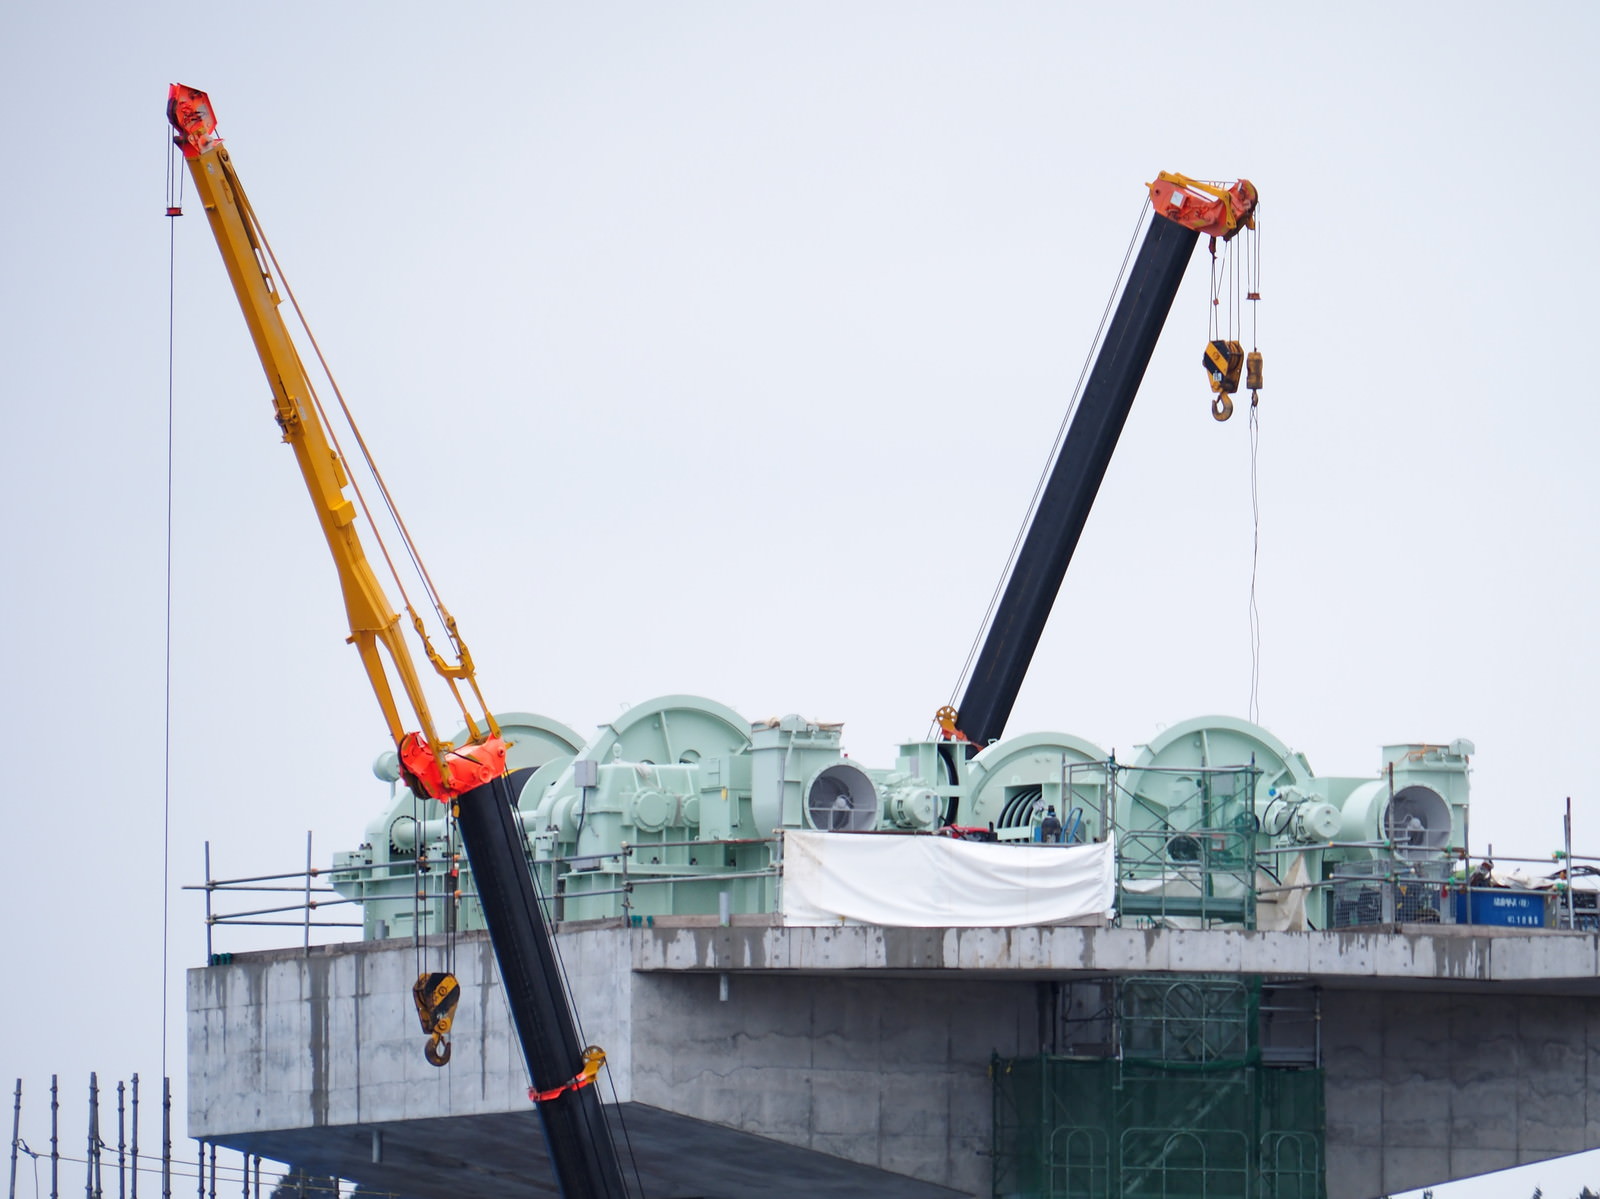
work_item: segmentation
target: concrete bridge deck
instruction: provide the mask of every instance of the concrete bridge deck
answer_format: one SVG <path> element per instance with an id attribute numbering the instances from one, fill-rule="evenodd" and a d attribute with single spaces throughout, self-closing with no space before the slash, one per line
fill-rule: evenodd
<path id="1" fill-rule="evenodd" d="M 651 1199 L 748 1196 L 753 1190 L 884 1199 L 989 1194 L 991 1133 L 990 1055 L 1027 1056 L 1053 1048 L 1053 988 L 1070 981 L 1117 975 L 1236 973 L 1305 981 L 1322 988 L 1320 1034 L 1325 1065 L 1328 1199 L 1360 1199 L 1600 1147 L 1600 936 L 1439 925 L 1292 933 L 1061 927 L 1012 929 L 781 928 L 764 919 L 679 918 L 637 928 L 610 922 L 564 928 L 558 938 L 586 1038 L 609 1052 L 608 1104 L 624 1124 Z M 456 965 L 463 991 L 447 1070 L 427 1067 L 409 997 L 416 959 L 411 941 L 373 942 L 238 955 L 232 963 L 189 972 L 189 1135 L 421 1199 L 555 1194 L 486 937 L 461 936 Z"/>

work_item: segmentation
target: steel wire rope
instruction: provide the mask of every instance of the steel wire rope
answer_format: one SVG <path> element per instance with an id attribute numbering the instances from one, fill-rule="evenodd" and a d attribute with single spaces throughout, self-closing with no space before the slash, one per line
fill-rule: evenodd
<path id="1" fill-rule="evenodd" d="M 1242 335 L 1242 324 L 1239 308 L 1240 301 L 1239 284 L 1238 255 L 1230 250 L 1227 254 L 1229 281 L 1229 306 L 1228 331 L 1230 340 Z"/>
<path id="2" fill-rule="evenodd" d="M 971 670 L 1032 520 L 1048 478 L 1077 407 L 1115 302 L 1120 292 L 1141 229 L 1152 206 L 1147 198 L 1141 205 L 1115 281 L 1103 309 L 1101 318 L 1082 365 L 1067 408 L 1059 424 L 1052 445 L 966 658 L 961 671 L 952 689 L 949 704 L 953 706 Z M 934 724 L 929 725 L 929 736 L 933 734 Z"/>
<path id="3" fill-rule="evenodd" d="M 419 979 L 423 973 L 424 957 L 421 937 L 422 891 L 425 881 L 423 871 L 424 843 L 422 834 L 421 801 L 416 791 L 407 785 L 412 801 L 412 822 L 413 836 L 412 855 L 413 859 L 412 918 L 414 965 Z M 393 841 L 391 828 L 390 832 L 391 846 Z"/>
<path id="4" fill-rule="evenodd" d="M 362 459 L 376 484 L 385 509 L 400 535 L 405 553 L 423 584 L 431 607 L 459 655 L 460 641 L 444 615 L 442 600 L 370 451 L 293 290 L 247 197 L 234 180 L 240 210 L 247 218 L 313 349 L 318 362 L 334 393 L 345 421 L 360 450 Z M 405 607 L 415 617 L 415 609 L 358 480 L 350 473 L 350 483 Z M 314 384 L 307 374 L 306 379 L 311 401 L 336 452 L 343 461 L 349 462 Z M 458 696 L 457 701 L 469 725 L 475 722 Z M 304 372 L 304 365 L 291 342 L 291 349 Z"/>
<path id="5" fill-rule="evenodd" d="M 1253 723 L 1259 723 L 1259 689 L 1261 646 L 1261 628 L 1258 601 L 1259 538 L 1260 526 L 1258 464 L 1260 431 L 1259 408 L 1253 391 L 1249 414 L 1250 461 L 1250 483 L 1252 522 L 1252 552 L 1248 608 L 1251 654 L 1251 669 L 1249 717 Z M 1247 281 L 1248 294 L 1259 297 L 1260 220 L 1257 216 L 1255 230 L 1249 234 Z M 1258 320 L 1259 302 L 1258 298 L 1252 302 L 1252 350 L 1258 350 Z"/>
<path id="6" fill-rule="evenodd" d="M 169 136 L 165 136 L 166 214 L 169 231 L 167 329 L 167 407 L 165 456 L 163 686 L 162 868 L 161 1017 L 161 1058 L 163 1078 L 168 1076 L 169 1046 L 169 1023 L 171 820 L 173 543 L 175 387 L 175 216 L 181 214 L 184 174 Z"/>

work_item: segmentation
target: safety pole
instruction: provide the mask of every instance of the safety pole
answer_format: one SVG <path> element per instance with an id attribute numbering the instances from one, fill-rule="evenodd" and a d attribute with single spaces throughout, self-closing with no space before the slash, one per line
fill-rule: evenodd
<path id="1" fill-rule="evenodd" d="M 213 883 L 211 875 L 210 843 L 208 839 L 204 844 L 204 870 L 206 882 L 205 896 L 206 961 L 208 966 L 213 964 L 213 916 L 212 905 Z"/>
<path id="2" fill-rule="evenodd" d="M 125 1083 L 119 1080 L 117 1085 L 118 1137 L 117 1161 L 118 1183 L 118 1199 L 126 1199 L 126 1162 Z"/>
<path id="3" fill-rule="evenodd" d="M 13 1132 L 11 1140 L 8 1199 L 16 1199 L 16 1180 L 20 1135 L 20 1115 L 22 1088 L 22 1080 L 18 1077 L 15 1084 L 13 1116 Z"/>
<path id="4" fill-rule="evenodd" d="M 1575 930 L 1575 909 L 1573 891 L 1574 879 L 1572 865 L 1572 807 L 1570 795 L 1566 800 L 1564 821 L 1566 890 L 1567 916 L 1567 928 Z"/>
<path id="5" fill-rule="evenodd" d="M 307 837 L 305 887 L 304 928 L 304 955 L 309 958 L 309 936 L 311 907 L 312 851 L 312 831 L 308 829 Z"/>
<path id="6" fill-rule="evenodd" d="M 98 1154 L 99 1131 L 98 1126 L 98 1087 L 97 1072 L 91 1072 L 89 1083 L 89 1097 L 88 1130 L 85 1165 L 86 1170 L 85 1199 L 99 1199 L 96 1184 L 96 1165 Z"/>
<path id="7" fill-rule="evenodd" d="M 131 1144 L 132 1170 L 129 1199 L 137 1199 L 140 1168 L 139 1143 L 139 1075 L 135 1072 L 131 1078 Z"/>
<path id="8" fill-rule="evenodd" d="M 58 1076 L 53 1074 L 51 1080 L 51 1182 L 50 1193 L 51 1199 L 59 1199 L 58 1180 L 59 1162 L 58 1139 Z"/>
<path id="9" fill-rule="evenodd" d="M 163 1080 L 162 1122 L 162 1199 L 171 1199 L 172 1164 L 171 1159 L 171 1109 L 170 1078 L 164 1075 Z"/>

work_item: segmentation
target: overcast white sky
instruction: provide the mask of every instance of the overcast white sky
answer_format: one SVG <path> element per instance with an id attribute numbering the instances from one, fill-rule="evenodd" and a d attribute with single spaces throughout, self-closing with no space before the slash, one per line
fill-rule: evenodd
<path id="1" fill-rule="evenodd" d="M 546 713 L 582 730 L 662 692 L 702 693 L 755 718 L 788 711 L 844 721 L 851 754 L 879 766 L 947 700 L 1110 289 L 1147 180 L 1160 169 L 1255 181 L 1262 192 L 1261 721 L 1327 774 L 1375 774 L 1385 742 L 1474 739 L 1474 849 L 1547 856 L 1570 794 L 1580 849 L 1600 854 L 1590 749 L 1597 716 L 1594 305 L 1596 253 L 1593 63 L 1600 23 L 1592 4 L 1159 5 L 879 3 L 289 4 L 263 5 L 12 4 L 0 11 L 0 96 L 10 184 L 0 194 L 0 301 L 7 427 L 0 616 L 9 641 L 0 716 L 13 744 L 13 902 L 3 957 L 27 994 L 0 1049 L 0 1078 L 25 1078 L 34 1121 L 49 1076 L 161 1074 L 162 899 L 171 899 L 168 1070 L 182 1077 L 182 970 L 204 959 L 196 883 L 208 838 L 221 875 L 294 868 L 313 829 L 320 859 L 356 844 L 384 794 L 367 770 L 385 735 L 343 625 L 333 576 L 203 216 L 164 220 L 168 82 L 208 89 L 240 173 L 475 654 L 492 705 Z M 1246 421 L 1214 424 L 1198 360 L 1206 332 L 1206 272 L 1197 261 L 1180 294 L 1009 729 L 1073 732 L 1125 755 L 1170 723 L 1205 713 L 1245 714 L 1249 699 L 1250 463 Z M 1439 1195 L 1566 1194 L 1600 1174 L 1568 1163 Z M 169 236 L 176 296 L 170 593 L 166 563 Z M 171 753 L 164 754 L 164 621 L 171 595 Z M 170 796 L 172 866 L 163 888 L 163 796 Z"/>

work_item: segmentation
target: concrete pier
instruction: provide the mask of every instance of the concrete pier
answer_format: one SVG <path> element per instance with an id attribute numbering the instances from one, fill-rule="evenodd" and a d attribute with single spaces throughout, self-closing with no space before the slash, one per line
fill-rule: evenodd
<path id="1" fill-rule="evenodd" d="M 763 919 L 682 918 L 639 929 L 612 922 L 563 929 L 558 938 L 585 1037 L 608 1051 L 604 1097 L 653 1199 L 745 1196 L 781 1177 L 788 1192 L 850 1197 L 988 1196 L 991 1187 L 991 1055 L 1031 1056 L 1054 1047 L 1052 988 L 1066 981 L 1132 974 L 1242 973 L 1309 982 L 1321 989 L 1329 1199 L 1361 1199 L 1600 1147 L 1600 981 L 1600 939 L 1593 934 L 1434 926 L 1296 933 L 1095 928 L 959 929 L 781 928 Z M 188 983 L 190 1135 L 421 1199 L 555 1194 L 486 938 L 462 935 L 455 967 L 463 988 L 449 1068 L 429 1068 L 409 996 L 417 955 L 409 940 L 237 955 L 231 964 L 191 970 Z"/>

